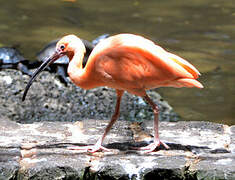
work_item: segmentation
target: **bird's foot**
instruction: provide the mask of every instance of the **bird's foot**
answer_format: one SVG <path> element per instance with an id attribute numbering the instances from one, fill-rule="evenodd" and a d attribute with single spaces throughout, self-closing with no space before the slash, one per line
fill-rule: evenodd
<path id="1" fill-rule="evenodd" d="M 84 146 L 76 146 L 68 147 L 69 150 L 75 150 L 79 151 L 84 152 L 94 153 L 100 151 L 110 151 L 110 150 L 106 148 L 101 145 L 95 144 L 96 145 Z"/>
<path id="2" fill-rule="evenodd" d="M 160 146 L 161 144 L 167 149 L 169 149 L 169 146 L 163 142 L 159 140 L 155 140 L 154 142 L 144 147 L 141 147 L 137 149 L 139 150 L 143 150 L 144 153 L 150 153 L 156 151 L 156 148 Z"/>

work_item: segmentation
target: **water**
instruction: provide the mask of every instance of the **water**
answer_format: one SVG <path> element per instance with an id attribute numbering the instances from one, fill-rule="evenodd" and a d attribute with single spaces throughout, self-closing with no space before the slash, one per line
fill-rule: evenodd
<path id="1" fill-rule="evenodd" d="M 82 0 L 54 0 L 46 1 L 36 0 L 32 1 L 28 0 L 6 1 L 0 0 L 1 5 L 0 12 L 0 46 L 19 45 L 21 50 L 26 58 L 31 59 L 35 59 L 35 53 L 39 51 L 45 44 L 52 40 L 71 33 L 76 34 L 85 39 L 91 40 L 99 35 L 106 33 L 113 34 L 128 32 L 142 35 L 151 39 L 166 49 L 183 57 L 196 66 L 202 74 L 200 80 L 205 87 L 203 90 L 183 88 L 179 89 L 171 88 L 161 88 L 157 90 L 174 108 L 185 120 L 202 120 L 228 124 L 235 124 L 235 30 L 235 3 L 231 0 L 191 0 L 187 1 L 181 0 L 174 1 L 166 0 L 138 0 L 121 1 L 111 0 L 102 0 L 104 1 L 92 0 L 88 1 Z"/>

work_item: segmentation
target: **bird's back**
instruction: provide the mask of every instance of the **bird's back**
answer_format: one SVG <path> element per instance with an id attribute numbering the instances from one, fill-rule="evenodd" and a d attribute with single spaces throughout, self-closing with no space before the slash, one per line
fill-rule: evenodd
<path id="1" fill-rule="evenodd" d="M 114 88 L 118 88 L 131 91 L 135 89 L 140 90 L 140 89 L 144 90 L 163 86 L 182 87 L 196 87 L 201 88 L 203 87 L 197 80 L 199 73 L 195 67 L 182 58 L 166 51 L 162 48 L 151 41 L 140 36 L 129 34 L 119 34 L 108 38 L 97 45 L 92 52 L 89 58 L 86 70 L 92 73 L 96 73 L 96 77 L 98 77 L 99 81 L 103 81 L 103 85 L 109 86 Z M 133 93 L 138 95 L 137 93 L 131 92 Z"/>

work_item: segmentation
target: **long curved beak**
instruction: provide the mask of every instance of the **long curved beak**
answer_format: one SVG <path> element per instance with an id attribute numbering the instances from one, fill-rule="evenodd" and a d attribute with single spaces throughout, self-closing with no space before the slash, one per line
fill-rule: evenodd
<path id="1" fill-rule="evenodd" d="M 41 72 L 51 64 L 55 61 L 66 54 L 59 52 L 56 51 L 50 58 L 42 63 L 38 69 L 36 69 L 28 83 L 25 89 L 23 94 L 22 101 L 24 101 L 28 91 L 33 82 L 39 74 Z"/>

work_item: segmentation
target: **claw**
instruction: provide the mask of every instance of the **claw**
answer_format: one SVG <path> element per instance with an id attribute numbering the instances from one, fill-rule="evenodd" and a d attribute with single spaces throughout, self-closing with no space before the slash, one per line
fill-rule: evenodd
<path id="1" fill-rule="evenodd" d="M 93 153 L 94 153 L 101 150 L 104 151 L 109 152 L 110 150 L 102 146 L 96 146 L 98 147 L 94 146 L 90 149 L 88 149 L 88 152 Z"/>
<path id="2" fill-rule="evenodd" d="M 79 146 L 75 146 L 67 147 L 67 149 L 71 150 L 75 150 L 83 152 L 87 152 L 94 153 L 100 151 L 104 151 L 109 152 L 110 150 L 100 145 L 98 145 L 94 144 L 96 145 L 86 146 L 81 146 L 83 147 Z"/>
<path id="3" fill-rule="evenodd" d="M 157 140 L 147 146 L 138 148 L 138 150 L 143 150 L 145 154 L 146 153 L 150 153 L 156 151 L 156 148 L 160 146 L 161 144 L 167 149 L 169 149 L 169 146 L 163 142 L 159 140 Z"/>

